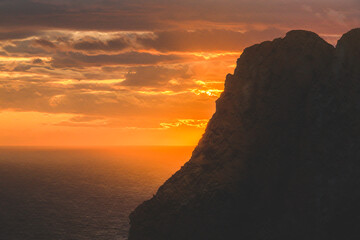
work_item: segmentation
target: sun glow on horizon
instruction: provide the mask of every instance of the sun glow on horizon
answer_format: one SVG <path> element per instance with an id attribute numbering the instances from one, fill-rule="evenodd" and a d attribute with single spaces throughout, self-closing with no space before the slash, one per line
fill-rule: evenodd
<path id="1" fill-rule="evenodd" d="M 101 5 L 95 1 L 86 2 L 61 0 L 57 1 L 40 1 L 27 3 L 6 1 L 1 4 L 0 29 L 0 145 L 189 145 L 196 145 L 215 109 L 215 101 L 223 92 L 226 75 L 233 73 L 238 59 L 247 46 L 284 36 L 287 31 L 293 29 L 309 29 L 319 33 L 330 43 L 335 44 L 341 33 L 360 25 L 357 2 L 352 1 L 342 5 L 332 1 L 324 8 L 316 1 L 299 4 L 291 1 L 264 1 L 255 8 L 253 2 L 224 1 L 182 1 L 154 3 L 150 1 L 143 2 L 103 0 Z"/>

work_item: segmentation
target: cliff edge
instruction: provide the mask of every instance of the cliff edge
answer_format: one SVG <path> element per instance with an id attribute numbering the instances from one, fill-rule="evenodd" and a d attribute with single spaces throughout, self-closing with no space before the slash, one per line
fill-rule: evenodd
<path id="1" fill-rule="evenodd" d="M 238 60 L 234 74 L 227 74 L 224 91 L 216 103 L 216 110 L 190 160 L 183 167 L 161 186 L 154 197 L 140 205 L 130 216 L 131 228 L 128 240 L 219 240 L 226 239 L 265 240 L 359 239 L 360 235 L 360 29 L 355 29 L 343 35 L 335 48 L 312 32 L 298 30 L 287 33 L 285 37 L 255 45 L 246 49 Z"/>

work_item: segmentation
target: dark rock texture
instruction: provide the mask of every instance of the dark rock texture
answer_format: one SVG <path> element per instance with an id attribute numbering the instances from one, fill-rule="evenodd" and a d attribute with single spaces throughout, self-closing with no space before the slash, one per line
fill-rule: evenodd
<path id="1" fill-rule="evenodd" d="M 161 187 L 152 199 L 143 203 L 131 215 L 130 240 L 212 240 L 233 239 L 256 240 L 280 240 L 360 239 L 360 29 L 355 29 L 342 36 L 335 48 L 314 33 L 305 31 L 290 31 L 284 38 L 255 45 L 246 49 L 238 61 L 234 74 L 227 76 L 223 93 L 217 101 L 217 109 L 190 160 Z"/>

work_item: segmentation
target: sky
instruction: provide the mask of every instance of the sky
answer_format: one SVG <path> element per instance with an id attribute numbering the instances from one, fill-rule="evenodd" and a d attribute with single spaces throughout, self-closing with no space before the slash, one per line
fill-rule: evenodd
<path id="1" fill-rule="evenodd" d="M 360 0 L 354 0 L 185 0 L 0 0 L 0 145 L 43 146 L 149 145 L 196 145 L 215 109 L 215 102 L 222 92 L 226 73 L 233 73 L 236 63 L 244 48 L 263 41 L 281 37 L 289 30 L 302 29 L 314 31 L 334 45 L 342 34 L 355 27 L 360 27 Z"/>

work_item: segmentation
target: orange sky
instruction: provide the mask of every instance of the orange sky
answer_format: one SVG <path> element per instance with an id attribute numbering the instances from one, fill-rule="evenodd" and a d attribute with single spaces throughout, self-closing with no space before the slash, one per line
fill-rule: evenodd
<path id="1" fill-rule="evenodd" d="M 215 110 L 215 101 L 222 91 L 226 74 L 234 71 L 237 59 L 245 47 L 258 42 L 283 36 L 289 29 L 304 29 L 316 31 L 334 45 L 341 34 L 352 28 L 360 26 L 360 2 L 352 0 L 283 1 L 235 0 L 164 1 L 126 0 L 121 1 L 105 0 L 81 0 L 77 1 L 63 0 L 5 0 L 0 3 L 0 145 L 53 145 L 57 146 L 104 145 L 195 145 L 204 131 L 207 122 Z"/>

